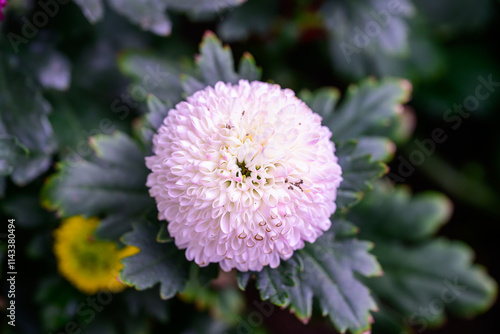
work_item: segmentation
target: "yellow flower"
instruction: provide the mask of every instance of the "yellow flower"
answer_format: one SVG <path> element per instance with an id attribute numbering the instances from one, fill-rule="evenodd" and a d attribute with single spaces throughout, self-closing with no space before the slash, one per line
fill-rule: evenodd
<path id="1" fill-rule="evenodd" d="M 54 231 L 54 251 L 57 259 L 59 272 L 69 281 L 81 291 L 88 294 L 94 294 L 101 290 L 118 292 L 122 290 L 127 286 L 118 281 L 117 277 L 123 266 L 120 260 L 124 258 L 135 254 L 139 252 L 138 248 L 130 245 L 120 249 L 119 250 L 115 242 L 94 239 L 93 233 L 97 227 L 99 220 L 96 218 L 85 218 L 81 216 L 73 216 L 63 221 L 60 227 Z"/>

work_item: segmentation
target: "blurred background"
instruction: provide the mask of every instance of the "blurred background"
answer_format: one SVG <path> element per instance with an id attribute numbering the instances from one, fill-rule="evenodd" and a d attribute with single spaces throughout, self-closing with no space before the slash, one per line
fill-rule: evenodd
<path id="1" fill-rule="evenodd" d="M 407 184 L 415 193 L 426 190 L 436 190 L 445 193 L 454 203 L 453 217 L 438 233 L 451 239 L 463 240 L 475 250 L 478 263 L 486 267 L 495 280 L 500 280 L 498 229 L 500 221 L 500 138 L 498 128 L 500 124 L 500 48 L 500 2 L 491 0 L 394 1 L 250 0 L 240 6 L 222 6 L 209 12 L 191 11 L 181 7 L 167 12 L 169 21 L 124 5 L 112 0 L 103 7 L 102 18 L 90 23 L 99 13 L 98 1 L 50 2 L 23 0 L 8 0 L 4 19 L 0 24 L 0 108 L 11 108 L 30 125 L 30 116 L 23 113 L 35 104 L 53 129 L 44 128 L 43 135 L 26 135 L 28 148 L 37 152 L 33 160 L 18 170 L 7 172 L 0 179 L 2 222 L 13 215 L 17 220 L 16 243 L 26 247 L 17 253 L 19 299 L 19 333 L 53 333 L 73 315 L 79 300 L 86 300 L 72 286 L 57 275 L 56 262 L 51 250 L 52 230 L 59 224 L 56 216 L 40 207 L 38 195 L 45 178 L 55 171 L 55 161 L 69 157 L 80 142 L 90 136 L 102 117 L 110 118 L 115 129 L 131 131 L 135 119 L 145 111 L 145 103 L 140 99 L 126 103 L 131 81 L 126 75 L 130 73 L 124 61 L 131 49 L 167 59 L 167 66 L 190 69 L 203 33 L 209 29 L 231 47 L 236 60 L 249 51 L 263 70 L 263 78 L 297 91 L 328 86 L 338 87 L 343 93 L 350 84 L 367 77 L 380 78 L 390 76 L 406 78 L 415 88 L 406 112 L 410 136 L 401 136 L 391 164 L 392 182 Z M 188 295 L 169 303 L 170 322 L 162 326 L 164 314 L 151 321 L 151 328 L 158 331 L 194 333 L 199 330 L 185 328 L 186 323 L 175 320 L 187 318 L 205 331 L 221 332 L 218 324 L 209 323 L 206 308 L 214 296 L 208 296 L 202 301 Z M 264 319 L 263 333 L 335 333 L 327 319 L 315 315 L 306 327 L 286 310 L 275 308 L 273 315 Z M 496 303 L 489 311 L 472 319 L 459 319 L 452 316 L 439 329 L 425 329 L 425 333 L 497 333 L 500 306 Z M 225 307 L 235 310 L 246 308 L 247 313 L 256 308 L 254 301 L 260 301 L 257 290 L 251 284 L 242 300 L 227 292 Z M 425 145 L 435 129 L 440 129 L 445 142 Z M 118 307 L 106 315 L 111 319 L 119 319 L 126 312 L 135 312 Z M 6 310 L 5 280 L 1 279 L 0 310 Z M 167 99 L 170 93 L 159 88 L 153 94 Z M 103 326 L 95 326 L 90 333 L 108 333 Z M 7 87 L 16 87 L 16 95 L 6 95 Z M 118 296 L 124 303 L 134 291 Z M 39 12 L 54 13 L 45 21 Z M 21 80 L 28 77 L 34 79 L 25 87 Z M 155 305 L 138 312 L 155 312 Z M 414 168 L 404 169 L 405 161 L 410 161 Z M 201 311 L 196 318 L 189 318 L 196 310 Z M 158 292 L 152 292 L 150 297 L 158 299 Z M 170 36 L 164 36 L 170 26 Z"/>

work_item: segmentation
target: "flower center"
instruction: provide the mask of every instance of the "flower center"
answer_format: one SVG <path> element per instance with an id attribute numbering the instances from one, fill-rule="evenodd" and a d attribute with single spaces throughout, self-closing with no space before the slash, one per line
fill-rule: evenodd
<path id="1" fill-rule="evenodd" d="M 116 256 L 116 245 L 111 242 L 94 240 L 90 238 L 86 238 L 73 245 L 72 249 L 73 253 L 73 257 L 77 260 L 80 270 L 92 275 L 100 275 L 109 272 L 115 265 L 118 260 Z"/>
<path id="2" fill-rule="evenodd" d="M 245 163 L 243 162 L 239 162 L 238 160 L 237 165 L 240 169 L 242 176 L 247 177 L 249 177 L 251 175 L 251 171 L 247 168 Z"/>

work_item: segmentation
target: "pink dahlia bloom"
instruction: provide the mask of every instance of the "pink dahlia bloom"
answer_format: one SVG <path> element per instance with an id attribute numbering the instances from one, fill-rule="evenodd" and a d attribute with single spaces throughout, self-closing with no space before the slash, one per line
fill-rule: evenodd
<path id="1" fill-rule="evenodd" d="M 186 257 L 203 267 L 217 261 L 225 272 L 235 268 L 241 271 L 253 270 L 258 271 L 268 264 L 274 269 L 283 260 L 290 258 L 294 251 L 303 247 L 305 241 L 314 242 L 331 224 L 329 219 L 336 209 L 335 201 L 337 189 L 342 179 L 329 129 L 321 124 L 321 117 L 315 113 L 289 89 L 281 89 L 279 85 L 241 80 L 236 86 L 220 82 L 195 93 L 170 111 L 153 139 L 154 155 L 146 158 L 146 164 L 151 171 L 147 181 L 150 195 L 156 199 L 160 219 L 169 221 L 168 229 L 179 249 L 186 249 Z"/>

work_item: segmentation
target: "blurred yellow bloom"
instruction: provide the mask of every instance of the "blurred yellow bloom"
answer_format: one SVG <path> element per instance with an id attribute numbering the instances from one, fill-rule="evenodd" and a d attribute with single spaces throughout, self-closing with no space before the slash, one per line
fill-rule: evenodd
<path id="1" fill-rule="evenodd" d="M 59 272 L 69 281 L 81 291 L 88 294 L 94 294 L 101 290 L 105 290 L 113 292 L 119 292 L 127 286 L 118 281 L 117 277 L 123 266 L 120 260 L 124 258 L 135 254 L 139 252 L 138 248 L 133 246 L 129 246 L 119 249 L 115 242 L 109 241 L 98 240 L 94 238 L 93 233 L 97 227 L 99 220 L 95 218 L 84 218 L 81 216 L 75 216 L 67 219 L 62 222 L 61 226 L 54 231 L 54 251 L 57 259 Z"/>

